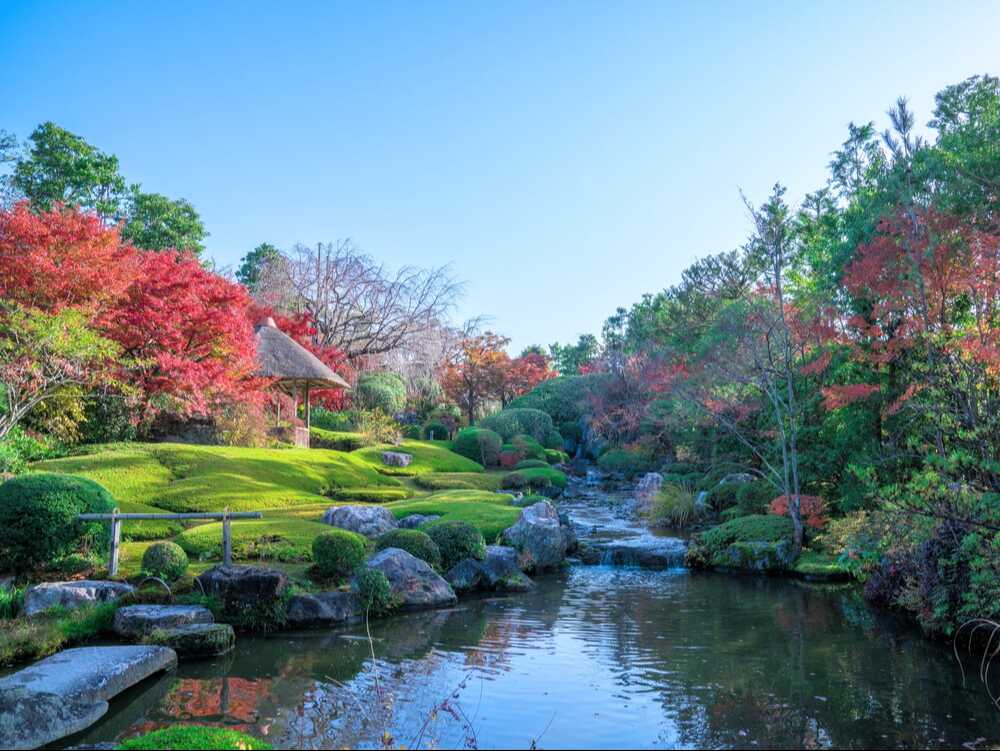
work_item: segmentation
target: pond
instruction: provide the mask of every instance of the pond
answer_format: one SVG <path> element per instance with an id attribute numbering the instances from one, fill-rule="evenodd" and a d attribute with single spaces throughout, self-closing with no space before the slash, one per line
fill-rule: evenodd
<path id="1" fill-rule="evenodd" d="M 1000 714 L 973 675 L 964 689 L 950 650 L 869 609 L 851 587 L 809 585 L 792 580 L 606 566 L 574 566 L 564 573 L 539 579 L 534 593 L 463 601 L 455 608 L 372 622 L 370 643 L 363 625 L 330 632 L 300 632 L 241 639 L 235 652 L 222 660 L 182 664 L 177 672 L 139 686 L 113 701 L 109 715 L 88 731 L 67 741 L 67 745 L 107 741 L 176 722 L 214 723 L 248 731 L 284 748 L 378 747 L 384 733 L 403 747 L 558 748 L 593 747 L 936 747 L 987 746 L 1000 740 Z"/>

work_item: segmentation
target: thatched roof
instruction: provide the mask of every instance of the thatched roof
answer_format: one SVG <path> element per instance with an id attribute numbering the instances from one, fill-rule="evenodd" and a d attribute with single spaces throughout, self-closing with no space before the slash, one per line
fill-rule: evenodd
<path id="1" fill-rule="evenodd" d="M 276 327 L 273 319 L 269 317 L 255 328 L 258 366 L 257 375 L 279 379 L 277 385 L 281 387 L 307 387 L 319 389 L 330 388 L 350 388 L 349 384 L 314 355 Z"/>

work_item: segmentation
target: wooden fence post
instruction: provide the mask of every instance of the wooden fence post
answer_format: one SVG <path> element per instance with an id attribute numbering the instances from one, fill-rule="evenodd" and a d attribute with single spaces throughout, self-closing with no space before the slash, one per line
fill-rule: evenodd
<path id="1" fill-rule="evenodd" d="M 229 510 L 227 507 L 223 513 L 223 565 L 232 565 L 232 543 Z"/>
<path id="2" fill-rule="evenodd" d="M 113 577 L 117 575 L 119 566 L 119 553 L 121 537 L 121 521 L 118 517 L 119 509 L 115 508 L 111 515 L 110 547 L 109 560 L 109 577 Z"/>

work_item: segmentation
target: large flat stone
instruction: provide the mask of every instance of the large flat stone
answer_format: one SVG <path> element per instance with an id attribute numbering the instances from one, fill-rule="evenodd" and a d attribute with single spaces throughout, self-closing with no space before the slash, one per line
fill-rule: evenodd
<path id="1" fill-rule="evenodd" d="M 37 614 L 56 606 L 74 609 L 84 605 L 113 601 L 126 594 L 133 592 L 135 588 L 128 584 L 120 582 L 96 580 L 82 580 L 78 581 L 52 582 L 43 583 L 30 587 L 25 594 L 24 613 L 29 616 Z"/>
<path id="2" fill-rule="evenodd" d="M 206 607 L 185 605 L 135 605 L 118 608 L 114 620 L 114 631 L 119 635 L 126 638 L 140 638 L 157 629 L 170 629 L 193 624 L 210 624 L 214 622 L 213 614 Z"/>
<path id="3" fill-rule="evenodd" d="M 174 668 L 178 662 L 174 650 L 159 646 L 111 646 L 107 647 L 83 647 L 66 650 L 10 675 L 0 679 L 0 748 L 35 748 L 79 731 L 93 723 L 106 712 L 108 700 L 155 673 Z"/>

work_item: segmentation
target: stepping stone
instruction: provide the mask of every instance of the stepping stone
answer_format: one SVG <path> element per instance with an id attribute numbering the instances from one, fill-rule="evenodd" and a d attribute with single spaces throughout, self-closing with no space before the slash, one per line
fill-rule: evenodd
<path id="1" fill-rule="evenodd" d="M 50 582 L 42 583 L 31 587 L 25 592 L 24 611 L 27 616 L 38 614 L 56 606 L 73 609 L 86 605 L 113 601 L 124 595 L 135 591 L 134 587 L 124 583 L 112 581 L 80 580 L 82 581 Z"/>
<path id="2" fill-rule="evenodd" d="M 135 605 L 119 608 L 115 615 L 113 628 L 118 635 L 127 638 L 140 638 L 157 629 L 165 629 L 176 628 L 193 624 L 212 624 L 215 620 L 210 610 L 201 606 L 173 605 Z"/>
<path id="3" fill-rule="evenodd" d="M 48 744 L 86 728 L 106 713 L 110 699 L 155 673 L 175 668 L 178 657 L 173 650 L 160 646 L 110 646 L 106 647 L 84 647 L 65 650 L 17 672 L 0 679 L 0 748 L 34 748 Z"/>
<path id="4" fill-rule="evenodd" d="M 180 658 L 198 658 L 224 655 L 235 647 L 235 634 L 233 628 L 228 624 L 204 623 L 194 623 L 174 628 L 163 628 L 152 631 L 146 639 L 148 643 L 171 648 L 175 651 Z"/>

